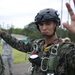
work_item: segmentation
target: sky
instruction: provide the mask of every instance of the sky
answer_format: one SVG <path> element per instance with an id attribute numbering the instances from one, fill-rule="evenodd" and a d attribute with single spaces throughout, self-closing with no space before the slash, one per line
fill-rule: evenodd
<path id="1" fill-rule="evenodd" d="M 14 28 L 23 28 L 30 23 L 34 21 L 34 18 L 39 11 L 46 8 L 52 8 L 58 10 L 59 15 L 60 13 L 59 17 L 60 17 L 63 23 L 65 20 L 65 23 L 68 19 L 68 14 L 65 4 L 67 2 L 69 2 L 69 0 L 63 0 L 63 5 L 62 10 L 63 8 L 62 15 L 62 19 L 61 16 L 61 0 L 0 0 L 0 24 L 1 28 L 7 28 L 5 29 L 12 27 L 10 26 L 14 26 Z M 74 6 L 72 0 L 70 0 L 70 3 L 73 9 L 75 8 L 73 8 Z"/>

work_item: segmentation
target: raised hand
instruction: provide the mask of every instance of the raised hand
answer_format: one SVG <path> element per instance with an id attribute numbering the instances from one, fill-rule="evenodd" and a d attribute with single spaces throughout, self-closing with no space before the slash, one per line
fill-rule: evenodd
<path id="1" fill-rule="evenodd" d="M 75 15 L 69 3 L 66 3 L 66 6 L 70 15 L 71 19 L 71 24 L 70 25 L 67 23 L 63 23 L 63 26 L 70 31 L 75 34 Z M 75 0 L 73 0 L 74 5 L 75 7 Z"/>

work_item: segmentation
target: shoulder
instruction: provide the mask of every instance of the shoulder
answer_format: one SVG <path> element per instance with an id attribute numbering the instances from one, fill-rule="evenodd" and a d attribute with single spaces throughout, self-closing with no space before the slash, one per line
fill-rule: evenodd
<path id="1" fill-rule="evenodd" d="M 64 53 L 68 54 L 67 53 L 72 51 L 73 49 L 75 52 L 75 47 L 74 43 L 65 43 L 63 42 L 59 44 L 58 50 L 60 54 Z"/>
<path id="2" fill-rule="evenodd" d="M 73 43 L 67 43 L 63 42 L 59 44 L 59 48 L 64 47 L 62 48 L 66 47 L 64 48 L 71 47 L 75 47 L 75 44 Z"/>
<path id="3" fill-rule="evenodd" d="M 43 40 L 45 39 L 37 39 L 29 41 L 34 44 L 35 43 L 39 44 L 45 41 Z"/>

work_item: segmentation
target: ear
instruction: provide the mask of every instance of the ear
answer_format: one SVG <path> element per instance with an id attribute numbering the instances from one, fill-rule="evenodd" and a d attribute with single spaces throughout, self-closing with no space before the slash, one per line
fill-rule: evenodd
<path id="1" fill-rule="evenodd" d="M 56 25 L 56 28 L 60 27 L 59 26 L 58 22 Z"/>
<path id="2" fill-rule="evenodd" d="M 57 23 L 55 23 L 54 28 L 56 28 L 56 30 L 59 26 L 59 24 Z"/>

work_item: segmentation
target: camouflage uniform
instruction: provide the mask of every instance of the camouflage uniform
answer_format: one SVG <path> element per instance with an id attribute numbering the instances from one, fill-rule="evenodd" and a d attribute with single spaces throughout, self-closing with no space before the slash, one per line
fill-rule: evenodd
<path id="1" fill-rule="evenodd" d="M 9 67 L 9 71 L 10 75 L 13 75 L 14 70 L 13 72 L 14 68 L 14 56 L 12 51 L 12 47 L 8 44 L 2 39 L 2 59 L 5 66 L 5 71 L 7 69 L 6 65 L 10 66 Z"/>
<path id="2" fill-rule="evenodd" d="M 0 75 L 4 75 L 5 68 L 1 55 L 0 56 Z"/>
<path id="3" fill-rule="evenodd" d="M 62 44 L 59 42 L 60 40 L 56 41 L 55 42 L 48 45 L 49 46 L 53 45 L 51 46 L 53 46 L 58 43 L 60 43 L 58 49 L 58 62 L 56 67 L 54 71 L 52 72 L 56 74 L 53 75 L 75 75 L 75 49 L 74 44 L 67 43 L 69 44 L 64 43 Z M 20 51 L 27 53 L 28 52 L 33 52 L 31 53 L 36 52 L 39 56 L 40 58 L 47 57 L 51 56 L 50 55 L 50 50 L 46 51 L 44 51 L 44 40 L 40 40 L 38 43 L 38 40 L 35 44 L 33 40 L 33 42 L 30 42 L 26 44 L 22 41 L 20 39 L 20 41 L 13 37 L 9 35 L 4 32 L 4 33 L 1 34 L 1 37 L 9 44 L 14 48 Z M 42 71 L 40 66 L 36 66 L 38 65 L 32 63 L 33 68 L 32 73 L 32 75 L 48 75 L 46 74 L 50 71 L 48 70 L 46 71 Z M 36 44 L 36 48 L 35 46 Z"/>

